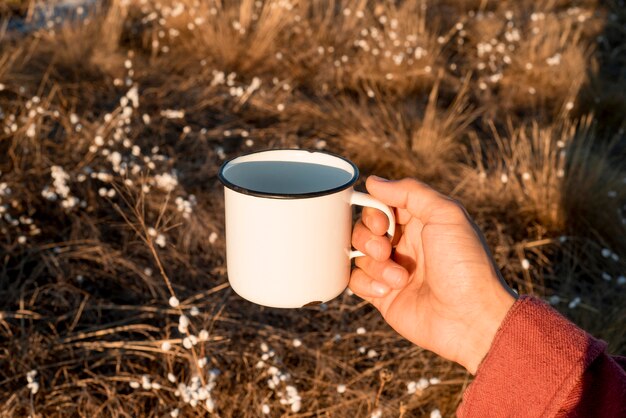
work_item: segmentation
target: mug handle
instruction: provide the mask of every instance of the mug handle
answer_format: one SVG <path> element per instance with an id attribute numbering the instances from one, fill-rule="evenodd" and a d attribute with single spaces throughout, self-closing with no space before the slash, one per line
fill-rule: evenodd
<path id="1" fill-rule="evenodd" d="M 387 217 L 389 221 L 389 226 L 387 232 L 388 237 L 392 242 L 395 232 L 396 225 L 395 220 L 395 216 L 391 208 L 368 194 L 352 190 L 350 201 L 350 205 L 356 205 L 375 208 L 383 212 Z M 350 259 L 357 257 L 365 256 L 365 254 L 357 250 L 352 250 L 349 255 Z"/>

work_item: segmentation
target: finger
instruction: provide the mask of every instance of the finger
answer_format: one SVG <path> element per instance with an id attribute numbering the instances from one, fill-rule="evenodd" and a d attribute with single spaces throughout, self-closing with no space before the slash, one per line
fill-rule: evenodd
<path id="1" fill-rule="evenodd" d="M 383 297 L 388 294 L 391 290 L 386 284 L 371 278 L 362 270 L 358 268 L 352 269 L 349 285 L 350 289 L 356 294 L 362 298 L 371 302 L 373 298 L 378 298 Z"/>
<path id="2" fill-rule="evenodd" d="M 358 250 L 377 260 L 385 260 L 389 258 L 391 254 L 391 244 L 388 238 L 375 234 L 360 221 L 358 221 L 354 228 L 352 236 L 352 245 Z"/>
<path id="3" fill-rule="evenodd" d="M 389 226 L 389 221 L 386 215 L 381 211 L 377 209 L 368 207 L 364 207 L 362 213 L 361 217 L 363 224 L 375 234 L 378 235 L 385 235 Z"/>
<path id="4" fill-rule="evenodd" d="M 390 259 L 383 261 L 378 261 L 368 256 L 356 258 L 355 261 L 356 265 L 367 274 L 367 275 L 375 280 L 383 282 L 393 289 L 400 289 L 405 287 L 409 280 L 409 274 L 406 269 Z"/>
<path id="5" fill-rule="evenodd" d="M 366 182 L 367 191 L 374 197 L 388 205 L 398 208 L 399 212 L 405 210 L 425 224 L 430 223 L 453 224 L 467 221 L 467 216 L 462 206 L 450 198 L 436 191 L 427 185 L 414 179 L 407 178 L 396 181 L 390 181 L 370 175 Z M 406 216 L 400 216 L 397 222 L 401 224 L 408 221 Z"/>

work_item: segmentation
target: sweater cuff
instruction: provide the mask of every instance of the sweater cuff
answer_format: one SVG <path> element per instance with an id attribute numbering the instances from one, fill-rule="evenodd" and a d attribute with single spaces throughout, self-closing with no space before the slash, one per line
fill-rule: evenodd
<path id="1" fill-rule="evenodd" d="M 465 392 L 457 413 L 459 417 L 473 416 L 508 417 L 512 416 L 537 417 L 554 416 L 588 366 L 599 354 L 605 350 L 606 344 L 595 339 L 566 319 L 545 303 L 533 297 L 522 295 L 510 309 L 494 338 L 490 350 L 478 368 L 475 379 Z"/>

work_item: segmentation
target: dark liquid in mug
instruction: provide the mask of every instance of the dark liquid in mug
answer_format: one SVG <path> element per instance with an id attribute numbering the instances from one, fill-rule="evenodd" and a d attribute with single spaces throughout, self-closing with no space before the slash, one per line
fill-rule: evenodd
<path id="1" fill-rule="evenodd" d="M 348 183 L 352 178 L 353 174 L 341 169 L 325 165 L 309 163 L 280 161 L 253 161 L 234 164 L 224 170 L 223 175 L 229 182 L 237 186 L 253 191 L 274 194 L 302 194 L 320 192 L 340 187 Z"/>

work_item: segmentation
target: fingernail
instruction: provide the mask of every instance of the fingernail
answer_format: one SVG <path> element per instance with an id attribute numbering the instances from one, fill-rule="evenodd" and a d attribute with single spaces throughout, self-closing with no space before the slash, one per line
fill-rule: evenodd
<path id="1" fill-rule="evenodd" d="M 401 267 L 397 266 L 388 266 L 383 272 L 383 276 L 386 280 L 386 281 L 392 285 L 392 287 L 396 288 L 400 285 L 402 280 L 404 276 L 404 271 Z"/>
<path id="2" fill-rule="evenodd" d="M 373 280 L 371 284 L 372 289 L 375 294 L 379 296 L 383 296 L 383 295 L 387 294 L 390 289 L 386 284 Z"/>
<path id="3" fill-rule="evenodd" d="M 381 245 L 378 241 L 374 239 L 370 239 L 370 240 L 366 242 L 365 247 L 367 254 L 376 259 L 379 259 L 382 251 Z"/>
<path id="4" fill-rule="evenodd" d="M 376 181 L 383 182 L 388 182 L 389 180 L 385 178 L 374 175 L 369 176 L 369 177 Z"/>

